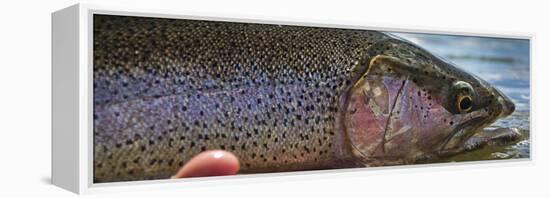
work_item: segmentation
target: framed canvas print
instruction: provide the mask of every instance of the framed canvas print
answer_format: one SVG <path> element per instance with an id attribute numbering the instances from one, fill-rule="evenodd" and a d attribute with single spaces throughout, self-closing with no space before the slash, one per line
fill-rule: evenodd
<path id="1" fill-rule="evenodd" d="M 382 27 L 361 27 L 333 24 L 195 16 L 171 13 L 118 10 L 92 6 L 76 5 L 52 14 L 52 38 L 53 98 L 52 179 L 54 184 L 74 192 L 80 193 L 136 184 L 186 186 L 194 182 L 223 180 L 231 178 L 250 179 L 259 176 L 276 176 L 305 173 L 326 174 L 335 171 L 368 171 L 384 167 L 405 168 L 419 166 L 425 167 L 471 163 L 530 161 L 530 89 L 531 35 L 505 35 L 490 33 L 451 32 L 438 30 L 416 30 Z"/>

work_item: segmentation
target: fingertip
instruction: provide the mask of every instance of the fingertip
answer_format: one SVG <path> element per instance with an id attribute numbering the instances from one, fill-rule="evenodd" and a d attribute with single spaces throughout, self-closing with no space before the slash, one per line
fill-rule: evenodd
<path id="1" fill-rule="evenodd" d="M 209 151 L 206 151 L 199 154 L 194 157 L 181 168 L 180 169 L 177 174 L 171 178 L 181 178 L 196 177 L 213 176 L 234 175 L 239 171 L 240 167 L 239 160 L 235 155 L 230 152 L 221 150 L 213 150 Z"/>

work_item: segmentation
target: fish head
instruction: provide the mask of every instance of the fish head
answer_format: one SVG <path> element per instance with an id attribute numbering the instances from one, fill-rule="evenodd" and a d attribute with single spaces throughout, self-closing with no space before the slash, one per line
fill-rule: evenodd
<path id="1" fill-rule="evenodd" d="M 364 65 L 368 65 L 366 70 L 350 90 L 344 113 L 344 127 L 354 155 L 363 159 L 366 164 L 375 165 L 401 164 L 412 163 L 428 159 L 433 159 L 460 148 L 466 140 L 476 132 L 492 123 L 498 119 L 510 115 L 514 110 L 514 103 L 500 91 L 485 81 L 473 74 L 468 73 L 458 68 L 452 63 L 404 40 L 392 38 L 376 44 L 372 46 L 371 56 Z"/>

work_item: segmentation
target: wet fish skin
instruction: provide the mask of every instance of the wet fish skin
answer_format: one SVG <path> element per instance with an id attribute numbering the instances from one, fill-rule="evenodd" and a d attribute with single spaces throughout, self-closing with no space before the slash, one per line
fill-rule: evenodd
<path id="1" fill-rule="evenodd" d="M 202 151 L 212 149 L 223 149 L 236 153 L 242 165 L 241 172 L 263 172 L 325 168 L 350 158 L 338 138 L 334 126 L 339 97 L 359 75 L 361 68 L 358 64 L 369 45 L 388 36 L 379 32 L 305 27 L 141 18 L 106 16 L 95 15 L 94 23 L 94 181 L 99 182 L 167 178 L 191 157 Z"/>
<path id="2" fill-rule="evenodd" d="M 437 154 L 442 148 L 458 146 L 471 135 L 469 131 L 485 126 L 504 115 L 509 100 L 485 82 L 452 66 L 448 63 L 409 43 L 376 31 L 254 24 L 94 15 L 94 182 L 106 182 L 169 178 L 182 165 L 193 156 L 204 150 L 223 149 L 235 153 L 240 160 L 242 173 L 302 170 L 391 164 L 397 159 L 396 163 L 412 163 L 417 155 Z M 356 100 L 362 93 L 369 92 L 364 85 L 374 81 L 385 89 L 397 90 L 382 92 L 397 103 L 380 117 L 380 122 L 389 123 L 383 130 L 367 130 L 364 125 L 349 125 L 368 121 L 364 117 L 350 112 L 350 107 L 366 107 L 365 103 Z M 411 133 L 410 138 L 390 138 L 398 134 L 400 125 L 392 124 L 415 120 L 416 110 L 394 115 L 394 110 L 412 102 L 427 103 L 427 94 L 412 100 L 413 93 L 423 91 L 433 98 L 433 126 L 414 126 L 422 130 Z M 453 85 L 457 80 L 471 84 L 475 93 L 474 107 L 467 113 L 457 111 Z M 355 141 L 367 131 L 377 135 L 376 143 L 370 140 L 359 143 L 375 145 L 371 153 L 365 156 L 364 149 Z M 395 144 L 410 147 L 413 152 L 403 153 L 391 148 Z M 418 144 L 410 140 L 421 137 L 427 138 Z M 458 124 L 448 124 L 453 118 Z M 443 129 L 444 134 L 432 129 Z M 373 65 L 373 59 L 382 61 Z M 412 97 L 406 101 L 405 95 Z"/>

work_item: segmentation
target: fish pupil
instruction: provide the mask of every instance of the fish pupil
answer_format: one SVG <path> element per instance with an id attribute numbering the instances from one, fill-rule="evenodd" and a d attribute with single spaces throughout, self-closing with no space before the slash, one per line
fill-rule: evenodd
<path id="1" fill-rule="evenodd" d="M 460 102 L 460 107 L 462 110 L 466 110 L 470 108 L 471 108 L 472 104 L 472 102 L 470 98 L 468 97 L 464 97 Z"/>

